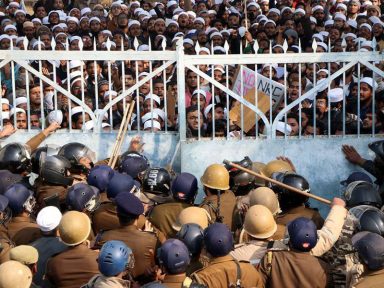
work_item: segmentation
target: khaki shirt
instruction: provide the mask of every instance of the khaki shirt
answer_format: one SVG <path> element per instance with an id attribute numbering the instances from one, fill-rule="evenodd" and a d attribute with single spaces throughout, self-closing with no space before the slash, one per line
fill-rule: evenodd
<path id="1" fill-rule="evenodd" d="M 105 202 L 100 205 L 100 206 L 92 215 L 92 223 L 93 231 L 98 234 L 101 230 L 105 231 L 119 228 L 120 225 L 119 220 L 117 215 L 116 206 L 111 202 Z"/>
<path id="2" fill-rule="evenodd" d="M 272 251 L 272 261 L 268 261 L 268 254 L 265 255 L 261 261 L 259 270 L 264 286 L 271 288 L 291 287 L 310 288 L 316 288 L 327 287 L 329 281 L 328 270 L 329 270 L 328 265 L 323 261 L 305 252 L 283 251 Z"/>
<path id="3" fill-rule="evenodd" d="M 234 229 L 233 220 L 234 212 L 236 205 L 236 198 L 232 191 L 228 190 L 220 194 L 220 214 L 223 218 L 223 223 L 227 225 L 232 232 Z M 216 220 L 216 214 L 218 207 L 218 195 L 210 195 L 212 196 L 207 196 L 204 200 L 200 205 L 200 207 L 205 209 L 210 215 L 213 222 L 217 221 Z"/>
<path id="4" fill-rule="evenodd" d="M 175 238 L 176 232 L 172 227 L 173 223 L 174 225 L 180 212 L 184 209 L 191 206 L 190 204 L 178 202 L 172 202 L 170 203 L 166 203 L 155 206 L 151 211 L 149 215 L 148 220 L 168 238 Z"/>
<path id="5" fill-rule="evenodd" d="M 7 226 L 9 235 L 11 240 L 17 245 L 27 245 L 31 243 L 41 237 L 41 233 L 39 228 L 37 224 L 29 217 L 21 216 L 15 216 L 10 221 Z"/>
<path id="6" fill-rule="evenodd" d="M 254 266 L 259 264 L 261 259 L 262 259 L 267 251 L 268 241 L 257 240 L 253 240 L 248 242 L 236 245 L 234 251 L 231 251 L 230 254 L 232 257 L 239 261 L 245 261 L 249 262 Z"/>
<path id="7" fill-rule="evenodd" d="M 233 257 L 229 255 L 225 256 L 212 259 L 208 267 L 202 269 L 198 271 L 191 275 L 191 278 L 198 283 L 203 284 L 211 288 L 227 288 L 231 286 L 235 287 L 237 280 L 238 267 Z M 242 262 L 238 262 L 240 269 L 240 273 L 241 287 L 263 287 L 263 285 L 259 274 L 255 268 L 251 264 Z"/>
<path id="8" fill-rule="evenodd" d="M 321 229 L 324 223 L 324 220 L 319 213 L 319 212 L 313 209 L 305 207 L 306 206 L 301 206 L 290 209 L 289 211 L 288 211 L 284 213 L 280 214 L 276 217 L 276 223 L 278 224 L 285 225 L 299 217 L 304 217 L 310 219 L 316 224 L 317 228 L 317 229 Z"/>
<path id="9" fill-rule="evenodd" d="M 144 274 L 145 270 L 155 264 L 155 260 L 154 255 L 156 255 L 156 249 L 160 246 L 159 242 L 157 238 L 153 233 L 149 232 L 145 232 L 140 230 L 134 225 L 130 225 L 128 226 L 121 226 L 117 229 L 106 231 L 101 234 L 97 235 L 97 241 L 95 244 L 96 247 L 100 247 L 106 242 L 110 240 L 118 240 L 123 241 L 126 245 L 132 249 L 134 255 L 135 261 L 135 266 L 133 270 L 133 277 L 135 278 Z"/>
<path id="10" fill-rule="evenodd" d="M 165 275 L 165 276 L 162 282 L 163 285 L 169 288 L 181 288 L 183 287 L 183 283 L 186 278 L 186 274 L 184 273 L 176 275 Z"/>
<path id="11" fill-rule="evenodd" d="M 89 281 L 93 276 L 99 273 L 97 260 L 98 252 L 90 249 L 85 245 L 81 244 L 77 246 L 72 247 L 50 259 L 47 264 L 46 275 L 47 279 L 52 283 L 54 287 L 61 288 L 78 288 Z"/>
<path id="12" fill-rule="evenodd" d="M 384 287 L 384 269 L 381 269 L 376 271 L 368 270 L 362 274 L 362 279 L 353 287 L 358 288 L 380 288 Z"/>

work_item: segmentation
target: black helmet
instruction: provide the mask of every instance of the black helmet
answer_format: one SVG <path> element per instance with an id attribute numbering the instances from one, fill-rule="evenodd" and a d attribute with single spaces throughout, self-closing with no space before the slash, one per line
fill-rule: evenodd
<path id="1" fill-rule="evenodd" d="M 171 175 L 166 169 L 162 168 L 151 168 L 146 171 L 143 181 L 143 193 L 151 200 L 161 203 L 168 201 L 170 197 L 170 191 Z"/>
<path id="2" fill-rule="evenodd" d="M 51 145 L 44 145 L 46 146 L 39 147 L 31 154 L 32 172 L 39 174 L 41 161 L 41 156 L 43 153 L 47 156 L 50 156 L 57 155 L 58 152 L 60 148 L 59 146 Z"/>
<path id="3" fill-rule="evenodd" d="M 173 180 L 171 188 L 172 194 L 174 199 L 177 200 L 188 203 L 193 203 L 197 194 L 198 186 L 196 177 L 189 173 L 183 172 L 182 172 Z"/>
<path id="4" fill-rule="evenodd" d="M 373 184 L 363 181 L 354 181 L 349 184 L 346 189 L 344 196 L 348 209 L 360 205 L 368 205 L 373 206 L 379 208 L 382 206 L 382 200 L 380 195 L 377 189 Z"/>
<path id="5" fill-rule="evenodd" d="M 39 175 L 43 181 L 53 184 L 60 185 L 68 186 L 72 185 L 73 181 L 73 177 L 67 177 L 69 169 L 71 168 L 70 162 L 65 158 L 61 156 L 56 155 L 52 156 L 47 156 L 45 159 L 43 156 Z"/>
<path id="6" fill-rule="evenodd" d="M 18 143 L 10 143 L 0 149 L 0 169 L 6 169 L 14 173 L 30 172 L 31 168 L 30 154 L 30 150 L 28 146 Z"/>
<path id="7" fill-rule="evenodd" d="M 384 213 L 378 209 L 378 208 L 366 205 L 360 205 L 350 209 L 350 213 L 351 213 L 359 220 L 358 227 L 358 231 L 367 231 L 372 232 L 378 234 L 382 236 L 384 235 Z"/>
<path id="8" fill-rule="evenodd" d="M 282 210 L 284 210 L 302 205 L 308 201 L 308 197 L 292 192 L 290 190 L 278 187 L 280 188 L 275 188 L 275 190 L 278 194 L 279 202 Z M 285 184 L 300 190 L 310 193 L 310 189 L 309 184 L 306 179 L 302 176 L 294 173 L 285 173 L 280 179 L 281 182 Z"/>
<path id="9" fill-rule="evenodd" d="M 183 242 L 187 246 L 189 251 L 192 255 L 193 256 L 197 256 L 200 254 L 203 244 L 204 238 L 204 234 L 203 230 L 198 224 L 192 223 L 188 223 L 183 225 L 182 224 L 181 228 L 176 235 L 176 239 L 177 238 Z"/>
<path id="10" fill-rule="evenodd" d="M 23 177 L 22 176 L 18 174 L 12 173 L 8 170 L 4 169 L 5 170 L 0 170 L 0 194 L 4 194 L 4 193 L 10 185 L 21 182 L 23 179 Z"/>
<path id="11" fill-rule="evenodd" d="M 384 160 L 384 140 L 379 140 L 381 141 L 376 141 L 372 143 L 368 144 L 369 149 L 370 149 L 378 156 L 382 159 Z"/>
<path id="12" fill-rule="evenodd" d="M 71 170 L 76 172 L 80 171 L 84 171 L 85 167 L 79 163 L 81 158 L 87 158 L 92 162 L 96 161 L 95 160 L 95 153 L 91 150 L 85 145 L 77 142 L 73 142 L 63 145 L 57 154 L 64 157 L 70 162 L 71 166 Z"/>

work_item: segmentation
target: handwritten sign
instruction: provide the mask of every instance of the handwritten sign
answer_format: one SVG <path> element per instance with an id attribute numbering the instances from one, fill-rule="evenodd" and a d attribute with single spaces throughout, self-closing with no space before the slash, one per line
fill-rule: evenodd
<path id="1" fill-rule="evenodd" d="M 258 73 L 256 73 L 252 70 L 248 68 L 243 66 L 242 73 L 243 77 L 241 79 L 240 68 L 237 71 L 234 84 L 232 88 L 233 92 L 239 95 L 246 95 L 248 91 L 255 88 L 259 91 L 263 92 L 267 95 L 272 97 L 273 102 L 272 109 L 273 111 L 278 107 L 284 96 L 285 86 L 262 75 Z M 256 83 L 256 77 L 257 79 L 257 86 Z"/>

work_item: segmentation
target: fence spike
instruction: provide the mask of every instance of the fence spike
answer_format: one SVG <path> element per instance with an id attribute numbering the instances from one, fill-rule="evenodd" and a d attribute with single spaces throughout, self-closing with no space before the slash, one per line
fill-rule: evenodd
<path id="1" fill-rule="evenodd" d="M 137 38 L 138 37 L 135 37 L 134 41 L 133 45 L 134 43 L 134 47 L 137 52 L 139 46 L 139 42 Z"/>
<path id="2" fill-rule="evenodd" d="M 343 38 L 341 44 L 342 48 L 345 53 L 347 45 L 345 38 Z"/>
<path id="3" fill-rule="evenodd" d="M 84 51 L 83 50 L 84 45 L 82 39 L 79 39 L 79 43 L 78 44 L 80 51 Z"/>
<path id="4" fill-rule="evenodd" d="M 196 55 L 198 55 L 200 51 L 200 49 L 201 49 L 198 41 L 196 41 L 195 47 Z"/>
<path id="5" fill-rule="evenodd" d="M 23 41 L 24 49 L 24 50 L 28 50 L 29 41 L 28 41 L 27 37 L 24 37 Z"/>
<path id="6" fill-rule="evenodd" d="M 318 46 L 317 43 L 316 39 L 313 39 L 312 47 L 313 51 L 313 53 L 316 53 L 317 47 Z"/>
<path id="7" fill-rule="evenodd" d="M 286 39 L 285 39 L 283 45 L 283 49 L 285 54 L 286 53 L 288 48 L 288 44 Z"/>
<path id="8" fill-rule="evenodd" d="M 164 52 L 166 49 L 167 45 L 166 38 L 163 38 L 161 45 Z"/>
<path id="9" fill-rule="evenodd" d="M 110 40 L 108 36 L 106 43 L 105 44 L 108 52 L 109 50 L 110 52 L 111 45 L 112 45 Z"/>
<path id="10" fill-rule="evenodd" d="M 230 48 L 227 39 L 224 44 L 224 48 L 227 55 L 229 54 L 229 48 Z"/>
<path id="11" fill-rule="evenodd" d="M 376 37 L 373 37 L 372 42 L 372 47 L 373 51 L 376 51 L 377 42 Z"/>
<path id="12" fill-rule="evenodd" d="M 52 51 L 55 50 L 56 46 L 56 42 L 54 38 L 55 37 L 52 37 L 51 44 L 51 49 Z"/>
<path id="13" fill-rule="evenodd" d="M 259 45 L 257 40 L 255 40 L 253 46 L 253 47 L 255 54 L 257 54 L 259 49 Z"/>
<path id="14" fill-rule="evenodd" d="M 152 48 L 151 37 L 148 38 L 148 43 L 149 51 L 152 51 Z"/>

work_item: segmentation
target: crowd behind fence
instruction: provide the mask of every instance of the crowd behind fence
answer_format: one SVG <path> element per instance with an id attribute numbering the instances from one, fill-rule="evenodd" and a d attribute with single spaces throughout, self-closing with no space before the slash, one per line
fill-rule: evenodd
<path id="1" fill-rule="evenodd" d="M 240 4 L 197 1 L 190 10 L 183 6 L 192 4 L 172 2 L 162 3 L 133 2 L 128 5 L 115 1 L 108 7 L 97 4 L 90 7 L 72 8 L 58 0 L 51 6 L 36 2 L 31 18 L 16 2 L 9 3 L 1 17 L 0 54 L 2 109 L 0 119 L 2 129 L 42 129 L 54 120 L 70 131 L 107 132 L 119 129 L 126 105 L 135 99 L 134 113 L 129 121 L 129 130 L 157 132 L 177 131 L 183 140 L 189 138 L 271 137 L 353 135 L 369 134 L 373 136 L 384 132 L 384 60 L 382 52 L 384 45 L 384 26 L 378 1 L 367 3 L 353 1 L 311 1 L 307 3 L 284 1 L 266 5 L 266 1 L 246 1 Z"/>

